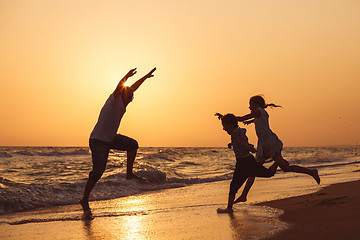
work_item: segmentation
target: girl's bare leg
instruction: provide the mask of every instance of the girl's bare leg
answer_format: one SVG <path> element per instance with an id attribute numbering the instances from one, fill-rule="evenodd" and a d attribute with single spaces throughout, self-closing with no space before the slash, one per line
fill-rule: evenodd
<path id="1" fill-rule="evenodd" d="M 307 174 L 313 177 L 318 184 L 320 184 L 320 178 L 318 174 L 318 170 L 316 169 L 314 169 L 314 170 L 303 167 L 296 165 L 289 165 L 289 162 L 284 159 L 281 155 L 279 155 L 274 159 L 278 164 L 281 169 L 285 172 L 291 172 L 302 173 Z"/>

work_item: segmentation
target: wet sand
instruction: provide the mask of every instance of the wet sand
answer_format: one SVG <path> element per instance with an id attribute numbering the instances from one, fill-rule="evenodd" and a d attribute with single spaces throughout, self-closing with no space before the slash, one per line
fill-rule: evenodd
<path id="1" fill-rule="evenodd" d="M 93 221 L 81 221 L 81 205 L 71 205 L 40 209 L 32 211 L 0 216 L 0 239 L 78 239 L 82 240 L 89 239 L 154 239 L 158 240 L 165 239 L 247 240 L 269 238 L 274 239 L 357 239 L 360 233 L 359 227 L 360 223 L 360 181 L 332 185 L 317 192 L 320 188 L 309 177 L 300 181 L 296 177 L 292 182 L 287 179 L 275 178 L 270 182 L 258 179 L 252 190 L 247 204 L 238 204 L 234 206 L 235 214 L 216 214 L 216 208 L 226 206 L 229 185 L 230 181 L 199 184 L 182 188 L 171 189 L 105 201 L 94 201 L 90 203 L 95 217 Z M 300 195 L 304 189 L 313 193 L 298 197 L 266 202 L 272 200 L 286 197 L 292 191 Z"/>
<path id="2" fill-rule="evenodd" d="M 259 204 L 284 210 L 284 214 L 280 216 L 280 220 L 289 223 L 289 229 L 276 234 L 268 239 L 275 240 L 287 240 L 291 239 L 295 240 L 300 239 L 314 240 L 325 239 L 329 240 L 333 239 L 352 240 L 359 239 L 360 233 L 360 180 L 355 182 L 341 183 L 332 185 L 323 189 L 318 192 L 302 196 L 267 202 Z"/>
<path id="3" fill-rule="evenodd" d="M 91 221 L 81 221 L 81 205 L 72 205 L 41 209 L 33 211 L 0 216 L 0 239 L 4 240 L 27 239 L 78 239 L 82 240 L 93 239 L 111 240 L 116 239 L 136 239 L 173 240 L 187 239 L 226 240 L 241 239 L 245 240 L 254 239 L 260 239 L 285 228 L 287 224 L 280 221 L 279 217 L 282 211 L 264 206 L 257 206 L 250 204 L 236 205 L 234 214 L 217 214 L 215 209 L 226 206 L 229 185 L 230 181 L 223 181 L 213 183 L 199 184 L 182 188 L 172 189 L 127 197 L 111 200 L 90 202 L 95 219 Z M 266 187 L 266 183 L 258 184 L 258 188 Z M 269 194 L 267 199 L 274 199 Z"/>

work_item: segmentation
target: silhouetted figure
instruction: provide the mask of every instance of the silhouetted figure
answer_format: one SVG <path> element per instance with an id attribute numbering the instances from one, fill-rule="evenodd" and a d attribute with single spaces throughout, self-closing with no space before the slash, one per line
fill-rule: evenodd
<path id="1" fill-rule="evenodd" d="M 232 213 L 234 209 L 232 209 L 236 194 L 240 187 L 241 187 L 248 177 L 254 176 L 261 177 L 270 177 L 274 175 L 276 171 L 277 165 L 275 162 L 269 169 L 267 169 L 257 162 L 254 157 L 250 152 L 256 152 L 253 146 L 248 143 L 248 139 L 246 135 L 246 129 L 240 128 L 238 124 L 237 118 L 232 114 L 226 114 L 228 115 L 218 117 L 222 120 L 223 130 L 227 132 L 231 137 L 231 144 L 228 144 L 229 148 L 233 147 L 233 151 L 235 152 L 236 160 L 236 166 L 230 186 L 227 208 L 222 209 L 222 208 L 217 209 L 217 213 Z"/>
<path id="2" fill-rule="evenodd" d="M 250 98 L 249 104 L 250 114 L 241 117 L 237 117 L 237 120 L 245 124 L 249 124 L 254 123 L 256 132 L 258 139 L 257 154 L 256 159 L 262 164 L 269 159 L 274 160 L 278 165 L 284 172 L 293 172 L 307 174 L 313 177 L 318 184 L 320 184 L 320 178 L 317 169 L 310 169 L 303 167 L 295 165 L 290 165 L 288 161 L 283 158 L 281 152 L 282 152 L 283 144 L 276 134 L 272 132 L 269 126 L 269 115 L 265 109 L 268 107 L 282 107 L 272 103 L 270 104 L 266 104 L 264 98 L 258 95 Z M 255 178 L 251 176 L 248 180 L 240 197 L 236 199 L 235 203 L 240 202 L 245 202 L 247 199 L 247 195 L 253 183 Z"/>
<path id="3" fill-rule="evenodd" d="M 127 166 L 126 179 L 135 179 L 142 180 L 142 178 L 133 174 L 133 165 L 137 153 L 138 145 L 137 141 L 124 135 L 117 134 L 121 119 L 126 111 L 126 107 L 133 99 L 133 95 L 134 93 L 146 79 L 153 77 L 152 75 L 156 68 L 152 69 L 149 73 L 137 81 L 130 87 L 124 86 L 127 80 L 135 74 L 136 74 L 136 68 L 130 70 L 119 82 L 114 92 L 109 97 L 101 110 L 98 120 L 90 136 L 89 143 L 92 155 L 93 168 L 89 175 L 85 188 L 83 196 L 80 203 L 84 212 L 83 219 L 91 219 L 93 218 L 89 204 L 89 196 L 96 183 L 101 177 L 105 170 L 110 149 L 114 149 L 128 152 L 127 153 Z"/>

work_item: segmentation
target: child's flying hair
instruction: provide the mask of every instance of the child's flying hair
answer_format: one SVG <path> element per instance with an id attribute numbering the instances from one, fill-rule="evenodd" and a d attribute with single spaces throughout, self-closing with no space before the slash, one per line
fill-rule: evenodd
<path id="1" fill-rule="evenodd" d="M 250 98 L 250 102 L 252 102 L 256 104 L 260 107 L 264 109 L 268 107 L 283 107 L 272 103 L 268 104 L 266 104 L 264 99 L 261 95 L 257 95 L 255 96 L 254 96 Z"/>

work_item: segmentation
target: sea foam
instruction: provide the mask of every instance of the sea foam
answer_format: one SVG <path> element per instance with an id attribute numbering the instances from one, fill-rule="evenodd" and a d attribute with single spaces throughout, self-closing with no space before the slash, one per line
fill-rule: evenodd
<path id="1" fill-rule="evenodd" d="M 39 148 L 1 147 L 0 152 L 0 214 L 26 210 L 41 207 L 70 204 L 77 204 L 83 193 L 87 178 L 92 166 L 89 148 Z M 226 180 L 231 180 L 235 164 L 235 158 L 233 152 L 226 148 L 140 148 L 134 166 L 134 172 L 138 175 L 147 179 L 147 182 L 125 179 L 126 165 L 126 153 L 115 151 L 110 153 L 106 171 L 92 192 L 90 200 L 102 200 L 123 197 L 150 191 L 181 187 L 189 185 Z M 357 147 L 339 149 L 335 151 L 331 148 L 296 148 L 284 149 L 284 155 L 291 163 L 320 169 L 322 175 L 336 174 L 344 169 L 351 171 L 359 170 L 360 159 L 358 155 L 359 151 Z M 279 170 L 276 175 L 277 178 L 288 178 L 294 177 L 298 175 L 285 174 Z"/>

